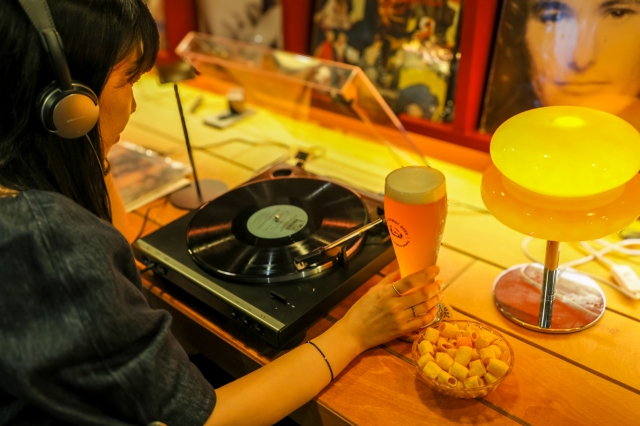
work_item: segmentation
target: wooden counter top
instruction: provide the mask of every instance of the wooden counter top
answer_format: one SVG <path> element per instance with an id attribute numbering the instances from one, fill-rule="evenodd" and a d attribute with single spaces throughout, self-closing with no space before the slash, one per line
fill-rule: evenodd
<path id="1" fill-rule="evenodd" d="M 457 318 L 477 320 L 499 330 L 514 348 L 515 369 L 496 390 L 483 398 L 459 400 L 434 392 L 423 383 L 411 361 L 410 344 L 397 340 L 367 351 L 359 356 L 313 401 L 291 415 L 292 419 L 303 425 L 365 425 L 468 424 L 625 425 L 638 424 L 640 413 L 640 301 L 634 301 L 603 285 L 607 300 L 607 311 L 592 328 L 574 334 L 552 335 L 533 332 L 518 326 L 499 313 L 493 302 L 492 287 L 495 278 L 506 268 L 528 261 L 520 247 L 524 236 L 505 227 L 484 210 L 479 191 L 481 171 L 490 159 L 485 154 L 416 136 L 420 148 L 429 150 L 430 160 L 447 175 L 450 203 L 443 244 L 438 263 L 441 268 L 440 278 L 453 284 L 446 290 L 445 299 L 455 309 Z M 221 315 L 163 279 L 145 273 L 144 284 L 151 294 L 151 305 L 169 310 L 174 318 L 173 332 L 185 345 L 201 352 L 236 377 L 267 363 L 283 353 L 231 326 Z M 122 138 L 186 161 L 173 92 L 146 82 L 137 94 L 138 108 Z M 259 162 L 270 162 L 287 151 L 286 146 L 277 144 L 251 146 L 234 143 L 218 146 L 219 150 L 195 152 L 200 176 L 221 179 L 233 187 L 249 179 Z M 321 333 L 339 319 L 361 294 L 396 267 L 393 263 L 380 271 L 311 327 L 305 340 Z M 185 213 L 160 200 L 152 203 L 144 233 L 148 233 Z M 191 117 L 190 130 L 195 145 L 206 140 L 229 140 L 230 134 L 203 128 L 198 117 Z M 148 206 L 128 215 L 130 234 L 137 235 Z M 561 263 L 584 255 L 578 244 L 562 244 Z M 608 277 L 605 268 L 593 262 L 578 269 Z M 544 242 L 533 241 L 530 248 L 535 257 L 543 258 Z M 196 96 L 185 87 L 185 104 Z M 629 259 L 631 266 L 640 273 L 639 260 Z M 223 104 L 212 99 L 209 106 L 221 108 Z M 233 137 L 251 138 L 237 133 Z M 270 132 L 263 128 L 255 132 Z"/>

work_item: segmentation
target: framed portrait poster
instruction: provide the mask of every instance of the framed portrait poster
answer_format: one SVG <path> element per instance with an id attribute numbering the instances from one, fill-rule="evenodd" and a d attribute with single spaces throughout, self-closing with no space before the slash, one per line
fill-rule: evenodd
<path id="1" fill-rule="evenodd" d="M 632 0 L 504 0 L 480 124 L 481 132 L 492 133 L 505 120 L 523 111 L 542 106 L 580 106 L 598 109 L 619 116 L 640 130 L 640 2 Z"/>
<path id="2" fill-rule="evenodd" d="M 315 0 L 312 30 L 311 54 L 321 58 L 360 66 L 395 112 L 436 121 L 451 121 L 454 111 L 453 98 L 455 86 L 455 73 L 458 53 L 459 25 L 463 0 Z"/>

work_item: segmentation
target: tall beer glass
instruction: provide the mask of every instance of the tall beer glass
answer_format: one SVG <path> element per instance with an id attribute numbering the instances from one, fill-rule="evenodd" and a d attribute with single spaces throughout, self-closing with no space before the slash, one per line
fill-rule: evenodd
<path id="1" fill-rule="evenodd" d="M 442 239 L 447 213 L 447 202 L 445 177 L 440 171 L 424 166 L 411 166 L 392 171 L 386 178 L 384 205 L 385 217 L 402 277 L 436 264 Z M 440 319 L 441 308 L 435 321 Z"/>

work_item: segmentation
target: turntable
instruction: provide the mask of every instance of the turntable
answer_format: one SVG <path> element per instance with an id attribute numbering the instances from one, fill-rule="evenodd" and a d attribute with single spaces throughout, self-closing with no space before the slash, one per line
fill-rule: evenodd
<path id="1" fill-rule="evenodd" d="M 398 120 L 359 68 L 196 33 L 189 33 L 176 51 L 200 71 L 200 87 L 223 92 L 234 87 L 243 87 L 247 101 L 258 112 L 230 129 L 239 133 L 246 129 L 255 139 L 257 130 L 271 129 L 264 141 L 276 139 L 302 153 L 297 159 L 264 166 L 249 181 L 206 203 L 200 208 L 132 244 L 135 257 L 146 264 L 154 264 L 153 271 L 190 293 L 236 324 L 275 347 L 282 347 L 293 341 L 334 306 L 393 259 L 394 254 L 385 226 L 372 226 L 381 222 L 384 176 L 393 169 L 422 160 L 421 155 L 406 153 L 414 145 Z M 316 151 L 322 142 L 321 154 L 305 162 L 305 152 Z M 202 130 L 199 138 L 192 138 L 194 146 L 205 136 Z M 332 135 L 320 142 L 319 134 Z M 364 232 L 353 232 L 366 226 L 372 225 Z M 357 157 L 362 153 L 369 154 L 365 160 Z M 277 125 L 266 123 L 276 117 Z M 337 125 L 349 131 L 335 131 Z"/>
<path id="2" fill-rule="evenodd" d="M 385 226 L 378 226 L 301 265 L 295 260 L 342 237 L 380 216 L 382 203 L 380 199 L 357 192 L 331 181 L 315 177 L 300 167 L 280 164 L 157 231 L 134 243 L 134 257 L 146 264 L 155 263 L 154 271 L 201 300 L 237 324 L 276 347 L 282 347 L 302 333 L 314 322 L 395 257 Z"/>

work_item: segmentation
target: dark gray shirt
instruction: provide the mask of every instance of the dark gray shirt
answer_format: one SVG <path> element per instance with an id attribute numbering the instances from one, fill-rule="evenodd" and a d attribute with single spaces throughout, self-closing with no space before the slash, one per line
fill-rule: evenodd
<path id="1" fill-rule="evenodd" d="M 212 388 L 188 358 L 169 330 L 171 319 L 167 312 L 149 308 L 141 292 L 141 281 L 128 243 L 117 230 L 60 194 L 30 190 L 11 197 L 0 197 L 0 424 L 39 425 L 59 424 L 102 425 L 146 424 L 159 420 L 170 426 L 204 424 L 215 404 L 215 395 Z"/>

